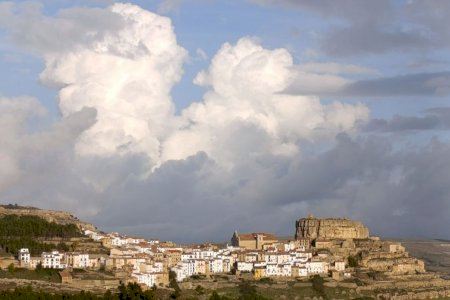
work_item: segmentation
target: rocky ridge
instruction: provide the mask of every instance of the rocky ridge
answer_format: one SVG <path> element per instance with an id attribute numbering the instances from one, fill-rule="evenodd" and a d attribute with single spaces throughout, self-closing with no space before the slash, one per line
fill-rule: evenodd
<path id="1" fill-rule="evenodd" d="M 313 240 L 318 239 L 365 239 L 369 238 L 369 229 L 360 222 L 346 219 L 334 218 L 319 219 L 311 215 L 306 218 L 299 219 L 296 223 L 296 239 L 309 239 Z"/>
<path id="2" fill-rule="evenodd" d="M 32 207 L 19 206 L 15 205 L 0 205 L 0 217 L 7 215 L 30 216 L 36 216 L 44 219 L 49 222 L 52 222 L 63 225 L 70 224 L 75 224 L 80 228 L 93 230 L 97 228 L 90 223 L 84 222 L 78 219 L 78 218 L 67 212 L 62 211 L 46 210 L 36 208 Z"/>

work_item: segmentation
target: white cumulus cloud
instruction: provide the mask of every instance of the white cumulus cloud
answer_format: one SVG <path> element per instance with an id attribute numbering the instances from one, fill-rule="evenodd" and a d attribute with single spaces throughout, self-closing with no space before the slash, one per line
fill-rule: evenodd
<path id="1" fill-rule="evenodd" d="M 163 159 L 183 159 L 200 151 L 206 152 L 209 156 L 225 165 L 233 165 L 237 160 L 264 154 L 286 155 L 290 156 L 298 153 L 300 140 L 316 141 L 326 138 L 333 138 L 338 132 L 353 132 L 358 122 L 367 120 L 370 111 L 363 105 L 351 105 L 339 103 L 323 105 L 317 97 L 284 95 L 280 93 L 289 86 L 293 78 L 299 78 L 291 54 L 285 49 L 266 50 L 253 38 L 242 38 L 234 45 L 225 43 L 214 57 L 209 68 L 199 73 L 195 79 L 194 83 L 210 88 L 202 102 L 194 103 L 182 112 L 184 126 L 173 133 L 164 143 Z"/>

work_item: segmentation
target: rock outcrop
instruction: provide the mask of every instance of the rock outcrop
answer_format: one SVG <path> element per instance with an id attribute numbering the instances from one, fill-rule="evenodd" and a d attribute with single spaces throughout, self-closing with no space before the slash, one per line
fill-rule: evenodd
<path id="1" fill-rule="evenodd" d="M 321 219 L 310 216 L 307 218 L 302 218 L 296 222 L 296 239 L 308 239 L 312 240 L 321 239 L 365 239 L 369 238 L 369 229 L 360 222 L 346 219 L 331 218 Z"/>
<path id="2" fill-rule="evenodd" d="M 78 218 L 67 212 L 62 211 L 44 210 L 32 207 L 15 206 L 7 205 L 0 205 L 0 217 L 7 215 L 32 216 L 36 216 L 45 219 L 46 221 L 64 225 L 67 224 L 74 224 L 81 228 L 93 230 L 95 229 L 95 226 L 89 223 L 81 221 Z"/>

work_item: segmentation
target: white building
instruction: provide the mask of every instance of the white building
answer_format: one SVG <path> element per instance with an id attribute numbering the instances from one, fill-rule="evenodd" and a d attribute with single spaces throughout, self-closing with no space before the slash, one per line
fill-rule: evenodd
<path id="1" fill-rule="evenodd" d="M 345 269 L 345 262 L 343 261 L 335 261 L 334 264 L 334 269 L 337 271 L 344 271 Z"/>
<path id="2" fill-rule="evenodd" d="M 67 265 L 68 265 L 74 268 L 83 269 L 91 267 L 91 261 L 89 255 L 89 254 L 80 253 L 74 252 L 70 253 L 66 253 L 65 257 Z"/>
<path id="3" fill-rule="evenodd" d="M 266 268 L 266 275 L 270 277 L 271 276 L 276 277 L 274 276 L 279 276 L 278 264 L 277 263 L 269 262 L 271 263 L 267 263 Z"/>
<path id="4" fill-rule="evenodd" d="M 119 236 L 115 236 L 111 237 L 111 245 L 114 246 L 119 247 L 127 244 L 127 243 L 126 239 L 123 238 Z"/>
<path id="5" fill-rule="evenodd" d="M 19 250 L 18 257 L 21 265 L 26 266 L 28 266 L 30 263 L 30 253 L 28 248 L 23 248 Z"/>
<path id="6" fill-rule="evenodd" d="M 59 253 L 59 251 L 54 251 L 50 252 L 42 252 L 41 257 L 42 267 L 45 268 L 62 269 L 66 267 L 66 266 L 63 262 L 63 254 Z"/>
<path id="7" fill-rule="evenodd" d="M 292 259 L 291 260 L 291 255 L 288 253 L 267 253 L 265 256 L 265 261 L 268 263 L 273 263 L 280 264 L 289 263 Z"/>
<path id="8" fill-rule="evenodd" d="M 226 273 L 231 272 L 234 262 L 231 258 L 230 260 L 231 256 L 230 258 L 222 258 L 223 264 L 223 272 Z"/>
<path id="9" fill-rule="evenodd" d="M 237 262 L 237 270 L 243 272 L 252 272 L 253 268 L 253 262 Z"/>
<path id="10" fill-rule="evenodd" d="M 323 261 L 310 261 L 305 264 L 305 265 L 308 275 L 320 274 L 327 273 L 328 271 L 328 263 L 327 263 Z"/>
<path id="11" fill-rule="evenodd" d="M 182 266 L 185 277 L 189 277 L 195 274 L 195 260 L 188 260 L 190 261 L 186 261 L 182 262 Z"/>
<path id="12" fill-rule="evenodd" d="M 198 259 L 194 260 L 194 274 L 206 274 L 206 261 L 202 259 Z"/>
<path id="13" fill-rule="evenodd" d="M 298 272 L 298 276 L 301 277 L 307 277 L 308 275 L 307 269 L 303 266 L 297 266 L 299 265 L 295 266 L 297 268 Z"/>
<path id="14" fill-rule="evenodd" d="M 152 287 L 156 285 L 157 285 L 157 276 L 156 274 L 148 273 L 142 274 L 144 273 L 133 273 L 132 275 L 136 280 L 139 283 L 147 285 L 148 287 Z"/>
<path id="15" fill-rule="evenodd" d="M 179 282 L 181 282 L 188 277 L 187 274 L 186 270 L 184 269 L 183 264 L 179 264 L 171 268 L 171 269 L 176 275 L 176 280 Z"/>
<path id="16" fill-rule="evenodd" d="M 210 259 L 208 262 L 209 268 L 209 272 L 212 273 L 222 273 L 223 271 L 223 260 L 218 258 L 214 258 L 216 259 Z"/>

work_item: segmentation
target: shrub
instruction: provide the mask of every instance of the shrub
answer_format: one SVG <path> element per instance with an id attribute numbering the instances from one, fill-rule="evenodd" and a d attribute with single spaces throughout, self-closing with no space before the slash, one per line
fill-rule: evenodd
<path id="1" fill-rule="evenodd" d="M 359 266 L 359 261 L 358 257 L 354 256 L 349 256 L 348 259 L 348 263 L 349 267 L 355 268 Z"/>
<path id="2" fill-rule="evenodd" d="M 259 282 L 263 283 L 272 284 L 274 283 L 274 280 L 272 278 L 268 277 L 264 277 L 260 279 Z"/>
<path id="3" fill-rule="evenodd" d="M 9 273 L 14 273 L 15 269 L 15 267 L 13 263 L 12 263 L 8 265 L 8 269 L 7 267 Z"/>

